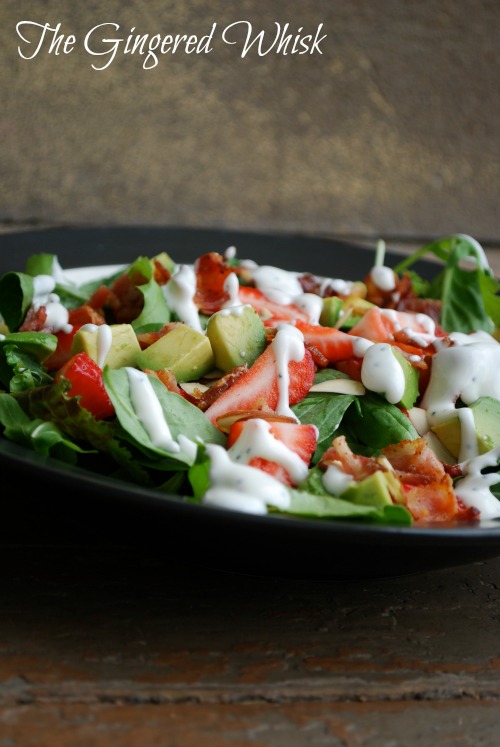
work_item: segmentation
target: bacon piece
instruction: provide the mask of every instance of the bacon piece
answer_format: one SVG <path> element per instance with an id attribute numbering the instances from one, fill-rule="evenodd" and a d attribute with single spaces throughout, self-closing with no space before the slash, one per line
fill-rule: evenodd
<path id="1" fill-rule="evenodd" d="M 87 303 L 88 305 L 97 310 L 102 312 L 105 306 L 107 305 L 110 293 L 110 288 L 104 285 L 100 285 L 94 292 L 89 299 Z"/>
<path id="2" fill-rule="evenodd" d="M 169 270 L 157 259 L 153 259 L 153 264 L 154 270 L 153 277 L 156 282 L 160 285 L 164 285 L 171 279 L 171 274 Z"/>
<path id="3" fill-rule="evenodd" d="M 383 469 L 382 465 L 374 458 L 354 454 L 348 445 L 345 436 L 339 436 L 333 440 L 332 445 L 324 452 L 319 465 L 326 467 L 333 464 L 340 465 L 342 470 L 348 474 L 352 475 L 355 480 L 359 481 L 367 477 L 377 471 Z"/>
<path id="4" fill-rule="evenodd" d="M 311 344 L 305 342 L 305 346 L 310 352 L 314 362 L 317 367 L 326 368 L 329 364 L 329 360 L 318 348 Z"/>
<path id="5" fill-rule="evenodd" d="M 382 449 L 382 454 L 388 459 L 404 486 L 406 505 L 416 520 L 435 521 L 447 521 L 457 518 L 459 508 L 456 496 L 453 489 L 453 481 L 450 475 L 446 471 L 442 463 L 434 453 L 424 438 L 420 438 L 413 440 L 405 440 L 397 444 L 390 445 Z"/>
<path id="6" fill-rule="evenodd" d="M 101 325 L 107 323 L 103 313 L 90 305 L 88 302 L 75 309 L 68 311 L 68 322 L 74 326 L 82 326 L 85 324 Z"/>
<path id="7" fill-rule="evenodd" d="M 196 289 L 194 301 L 198 308 L 201 312 L 209 315 L 221 309 L 226 301 L 230 298 L 229 294 L 225 287 L 226 278 L 233 272 L 233 267 L 228 264 L 223 255 L 216 252 L 209 252 L 200 256 L 196 261 L 194 265 L 194 269 L 196 277 Z"/>
<path id="8" fill-rule="evenodd" d="M 400 299 L 395 307 L 398 310 L 416 313 L 424 313 L 434 320 L 434 322 L 438 325 L 437 334 L 441 329 L 439 326 L 442 308 L 442 302 L 440 299 L 420 298 L 413 296 L 407 296 Z M 442 330 L 440 334 L 444 334 Z"/>
<path id="9" fill-rule="evenodd" d="M 246 364 L 232 369 L 210 386 L 202 395 L 197 405 L 204 411 L 217 400 L 220 395 L 228 389 L 248 370 L 248 366 Z"/>
<path id="10" fill-rule="evenodd" d="M 144 369 L 144 372 L 155 377 L 163 383 L 168 390 L 181 396 L 192 404 L 198 406 L 198 399 L 181 388 L 179 387 L 175 376 L 170 369 L 166 368 L 160 370 Z"/>
<path id="11" fill-rule="evenodd" d="M 108 305 L 117 323 L 129 323 L 138 317 L 142 310 L 144 305 L 144 296 L 127 273 L 124 273 L 115 280 L 110 289 L 108 300 Z"/>
<path id="12" fill-rule="evenodd" d="M 41 306 L 36 310 L 32 307 L 29 308 L 26 314 L 23 322 L 18 331 L 22 332 L 33 331 L 51 331 L 51 329 L 44 327 L 47 319 L 47 314 L 45 306 Z"/>

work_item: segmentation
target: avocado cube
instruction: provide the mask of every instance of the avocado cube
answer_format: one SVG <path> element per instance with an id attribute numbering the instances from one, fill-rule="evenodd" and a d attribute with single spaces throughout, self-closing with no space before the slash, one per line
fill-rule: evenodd
<path id="1" fill-rule="evenodd" d="M 135 358 L 135 364 L 142 369 L 160 370 L 164 368 L 170 369 L 178 382 L 197 381 L 207 373 L 214 368 L 214 356 L 210 342 L 205 334 L 196 330 L 184 323 L 180 323 L 145 349 L 137 354 Z"/>
<path id="2" fill-rule="evenodd" d="M 343 305 L 342 299 L 337 296 L 332 296 L 323 299 L 322 306 L 322 310 L 320 316 L 319 321 L 322 326 L 335 327 L 339 319 Z"/>
<path id="3" fill-rule="evenodd" d="M 341 494 L 341 498 L 357 504 L 380 507 L 393 504 L 393 499 L 398 503 L 403 502 L 401 486 L 398 480 L 394 474 L 380 470 L 373 473 L 359 482 L 353 483 Z"/>
<path id="4" fill-rule="evenodd" d="M 134 330 L 130 324 L 113 324 L 108 326 L 112 334 L 107 352 L 102 350 L 103 330 L 99 331 L 99 326 L 91 325 L 86 330 L 84 326 L 76 332 L 73 339 L 71 351 L 72 355 L 84 351 L 103 369 L 105 365 L 111 368 L 117 368 L 134 365 L 136 355 L 140 352 L 140 345 Z M 104 353 L 104 360 L 101 359 Z"/>
<path id="5" fill-rule="evenodd" d="M 215 366 L 225 373 L 235 367 L 245 364 L 251 365 L 266 348 L 266 333 L 264 325 L 258 313 L 249 304 L 223 309 L 213 314 L 208 321 L 206 333 L 213 349 Z"/>
<path id="6" fill-rule="evenodd" d="M 419 395 L 419 373 L 415 367 L 408 361 L 396 346 L 392 346 L 392 350 L 398 361 L 402 367 L 405 379 L 405 388 L 403 396 L 398 404 L 405 409 L 409 409 L 413 407 Z"/>
<path id="7" fill-rule="evenodd" d="M 500 444 L 500 401 L 494 398 L 486 396 L 480 398 L 470 405 L 474 420 L 475 431 L 479 453 L 483 454 Z M 462 433 L 461 425 L 458 415 L 454 415 L 453 417 L 441 423 L 432 426 L 431 430 L 454 457 L 458 458 L 460 453 Z"/>

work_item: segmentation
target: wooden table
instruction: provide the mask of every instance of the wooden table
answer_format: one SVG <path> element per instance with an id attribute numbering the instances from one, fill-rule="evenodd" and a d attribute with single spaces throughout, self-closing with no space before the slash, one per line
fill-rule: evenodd
<path id="1" fill-rule="evenodd" d="M 298 747 L 304 745 L 360 747 L 431 745 L 498 745 L 500 708 L 500 559 L 417 575 L 376 580 L 328 583 L 246 576 L 212 570 L 122 546 L 74 545 L 76 546 L 19 544 L 2 546 L 0 567 L 2 596 L 0 623 L 0 745 L 11 747 L 237 747 Z"/>

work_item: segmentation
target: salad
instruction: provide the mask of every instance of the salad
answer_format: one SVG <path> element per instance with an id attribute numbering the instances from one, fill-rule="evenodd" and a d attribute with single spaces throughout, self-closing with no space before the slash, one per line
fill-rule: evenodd
<path id="1" fill-rule="evenodd" d="M 235 247 L 201 253 L 193 264 L 182 263 L 168 253 L 137 257 L 132 263 L 74 270 L 62 267 L 57 254 L 41 253 L 31 256 L 22 271 L 9 271 L 0 277 L 0 432 L 5 438 L 50 457 L 190 502 L 252 513 L 325 520 L 373 522 L 396 525 L 456 524 L 500 518 L 500 304 L 499 287 L 478 241 L 461 233 L 428 244 L 393 267 L 385 266 L 385 242 L 379 241 L 370 273 L 356 281 L 324 277 L 305 271 L 289 271 L 239 256 Z M 439 260 L 432 282 L 420 277 L 414 266 L 429 254 Z"/>

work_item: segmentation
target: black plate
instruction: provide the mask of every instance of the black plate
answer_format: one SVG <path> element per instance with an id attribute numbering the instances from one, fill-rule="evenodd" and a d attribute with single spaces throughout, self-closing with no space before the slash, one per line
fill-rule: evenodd
<path id="1" fill-rule="evenodd" d="M 391 527 L 240 514 L 232 511 L 188 504 L 171 497 L 65 465 L 55 460 L 42 457 L 0 437 L 0 464 L 2 468 L 2 516 L 0 542 L 9 543 L 66 544 L 69 551 L 80 542 L 130 546 L 130 552 L 154 552 L 195 564 L 246 574 L 331 580 L 392 576 L 450 567 L 500 556 L 500 523 L 491 522 L 482 525 Z M 25 259 L 35 252 L 56 253 L 63 268 L 127 262 L 165 250 L 178 262 L 190 262 L 205 251 L 222 251 L 234 244 L 240 257 L 291 269 L 354 280 L 362 278 L 372 265 L 373 252 L 350 243 L 300 236 L 265 235 L 230 231 L 175 228 L 54 229 L 0 235 L 0 272 L 24 269 Z M 418 270 L 430 277 L 435 270 L 435 265 L 420 263 Z M 387 263 L 397 259 L 388 255 Z"/>

